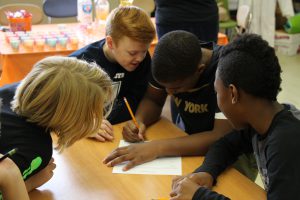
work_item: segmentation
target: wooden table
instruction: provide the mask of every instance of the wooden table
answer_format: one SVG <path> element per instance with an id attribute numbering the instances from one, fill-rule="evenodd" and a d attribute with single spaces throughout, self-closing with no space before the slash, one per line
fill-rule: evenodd
<path id="1" fill-rule="evenodd" d="M 31 200 L 81 200 L 85 199 L 94 200 L 98 199 L 109 200 L 149 200 L 153 198 L 168 197 L 171 190 L 171 181 L 173 176 L 165 175 L 140 175 L 118 174 L 112 174 L 112 168 L 109 168 L 102 164 L 102 159 L 115 148 L 118 146 L 121 137 L 122 124 L 114 125 L 115 138 L 114 142 L 102 143 L 87 139 L 78 142 L 62 153 L 63 154 L 54 153 L 54 158 L 57 165 L 52 179 L 44 185 L 30 193 Z M 258 200 L 267 199 L 264 190 L 231 167 L 224 174 L 219 177 L 217 185 L 214 190 L 223 194 L 229 197 L 233 200 Z M 166 119 L 162 119 L 147 130 L 148 139 L 160 139 L 182 136 L 186 135 Z M 182 164 L 183 174 L 190 173 L 202 163 L 204 157 L 182 157 Z"/>

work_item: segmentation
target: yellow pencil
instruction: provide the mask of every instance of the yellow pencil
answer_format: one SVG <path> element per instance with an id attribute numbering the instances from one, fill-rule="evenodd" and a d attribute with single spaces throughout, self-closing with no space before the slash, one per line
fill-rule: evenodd
<path id="1" fill-rule="evenodd" d="M 124 100 L 128 110 L 131 116 L 134 123 L 137 128 L 138 130 L 139 128 L 139 126 L 134 115 L 128 102 L 125 96 L 124 99 Z"/>

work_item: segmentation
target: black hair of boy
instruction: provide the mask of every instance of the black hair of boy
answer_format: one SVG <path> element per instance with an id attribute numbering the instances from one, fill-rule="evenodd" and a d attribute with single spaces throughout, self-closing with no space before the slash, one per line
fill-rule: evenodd
<path id="1" fill-rule="evenodd" d="M 184 31 L 178 30 L 180 31 L 173 31 L 166 34 L 161 38 L 156 47 L 154 53 L 152 60 L 152 71 L 154 79 L 159 82 L 173 82 L 178 80 L 182 80 L 188 77 L 195 72 L 200 61 L 202 57 L 201 47 L 198 38 L 194 34 Z"/>
<path id="2" fill-rule="evenodd" d="M 280 77 L 281 69 L 278 59 L 273 48 L 269 46 L 267 42 L 261 38 L 261 36 L 254 34 L 245 34 L 240 36 L 233 42 L 225 46 L 222 51 L 218 67 L 219 76 L 223 83 L 227 88 L 230 84 L 234 84 L 239 90 L 239 88 L 251 95 L 272 101 L 276 101 L 278 93 L 281 91 L 280 85 L 282 81 Z"/>

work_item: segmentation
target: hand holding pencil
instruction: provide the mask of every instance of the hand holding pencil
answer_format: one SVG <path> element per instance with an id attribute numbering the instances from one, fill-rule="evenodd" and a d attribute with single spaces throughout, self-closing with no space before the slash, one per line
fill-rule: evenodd
<path id="1" fill-rule="evenodd" d="M 129 113 L 132 119 L 132 121 L 128 121 L 124 127 L 122 132 L 123 136 L 124 139 L 129 142 L 133 142 L 144 141 L 144 135 L 146 128 L 144 124 L 140 122 L 137 121 L 131 108 L 129 103 L 126 98 L 127 97 L 124 97 L 124 101 L 128 110 Z"/>

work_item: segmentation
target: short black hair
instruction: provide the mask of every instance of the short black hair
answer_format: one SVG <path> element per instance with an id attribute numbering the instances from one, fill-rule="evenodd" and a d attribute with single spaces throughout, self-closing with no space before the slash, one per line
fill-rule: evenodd
<path id="1" fill-rule="evenodd" d="M 152 73 L 155 80 L 165 82 L 172 82 L 177 80 L 181 80 L 188 77 L 193 74 L 196 70 L 201 60 L 202 56 L 201 48 L 200 43 L 197 37 L 193 34 L 186 31 L 179 30 L 168 33 L 161 37 L 155 48 L 154 54 L 152 60 Z"/>
<path id="2" fill-rule="evenodd" d="M 260 35 L 252 34 L 244 34 L 237 37 L 234 41 L 223 48 L 218 65 L 219 76 L 223 83 L 227 88 L 230 84 L 234 84 L 238 88 L 253 96 L 263 98 L 271 101 L 275 101 L 279 92 L 281 90 L 280 85 L 282 80 L 280 76 L 281 68 L 277 57 L 273 48 L 268 45 L 267 41 L 263 40 Z"/>

